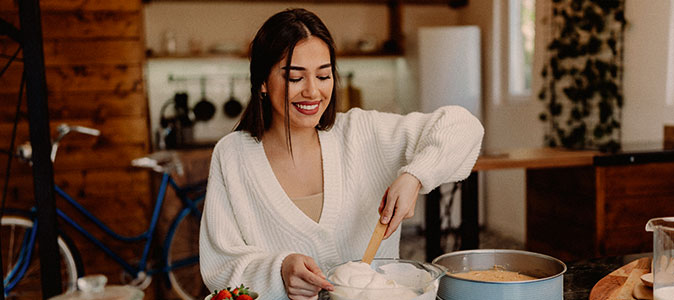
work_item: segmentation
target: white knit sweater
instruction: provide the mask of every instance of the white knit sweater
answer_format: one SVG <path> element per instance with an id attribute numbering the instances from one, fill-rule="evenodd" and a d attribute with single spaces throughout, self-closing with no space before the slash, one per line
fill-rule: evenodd
<path id="1" fill-rule="evenodd" d="M 267 159 L 261 142 L 257 142 L 248 133 L 237 131 L 222 138 L 214 148 L 200 233 L 200 266 L 203 279 L 210 290 L 245 284 L 261 294 L 260 299 L 287 299 L 280 271 L 283 258 L 292 253 L 300 253 L 312 257 L 324 272 L 336 264 L 362 258 L 378 218 L 378 205 L 387 187 L 403 172 L 409 172 L 422 182 L 421 193 L 426 193 L 443 183 L 461 180 L 468 176 L 478 156 L 484 129 L 478 120 L 466 110 L 457 106 L 446 106 L 430 114 L 412 113 L 405 116 L 357 109 L 338 115 L 334 127 L 327 131 L 318 131 L 322 151 L 324 206 L 319 222 L 315 222 L 298 209 L 287 196 L 277 180 Z M 400 229 L 381 244 L 376 256 L 394 258 L 399 256 Z"/>

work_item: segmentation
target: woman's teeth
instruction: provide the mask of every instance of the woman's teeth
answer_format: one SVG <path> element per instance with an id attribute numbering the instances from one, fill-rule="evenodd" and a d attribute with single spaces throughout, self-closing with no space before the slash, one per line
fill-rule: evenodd
<path id="1" fill-rule="evenodd" d="M 298 104 L 294 104 L 299 108 L 305 110 L 312 110 L 318 107 L 318 104 L 308 105 Z"/>

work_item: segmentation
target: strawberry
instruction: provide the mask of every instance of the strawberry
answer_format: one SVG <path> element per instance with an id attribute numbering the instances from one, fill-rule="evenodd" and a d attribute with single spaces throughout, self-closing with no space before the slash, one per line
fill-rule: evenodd
<path id="1" fill-rule="evenodd" d="M 253 299 L 250 295 L 245 294 L 237 296 L 235 300 L 253 300 Z"/>
<path id="2" fill-rule="evenodd" d="M 232 299 L 232 295 L 231 294 L 227 289 L 222 289 L 214 298 L 213 296 L 212 300 L 221 300 Z"/>
<path id="3" fill-rule="evenodd" d="M 249 293 L 248 288 L 246 288 L 242 283 L 241 286 L 236 288 L 232 291 L 232 294 L 235 296 L 242 295 L 246 295 Z"/>

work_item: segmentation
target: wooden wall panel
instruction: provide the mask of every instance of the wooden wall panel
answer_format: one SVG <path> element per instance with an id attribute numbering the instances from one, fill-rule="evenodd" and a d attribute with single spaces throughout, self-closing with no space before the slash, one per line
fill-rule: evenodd
<path id="1" fill-rule="evenodd" d="M 93 38 L 97 39 L 126 38 L 136 39 L 140 36 L 142 25 L 141 15 L 137 11 L 129 12 L 89 11 L 79 11 L 75 13 L 69 12 L 47 12 L 42 15 L 43 30 L 43 38 L 48 41 L 54 39 L 70 39 Z M 0 11 L 0 17 L 4 20 L 18 27 L 19 21 L 18 17 L 16 13 Z"/>
<path id="2" fill-rule="evenodd" d="M 108 11 L 90 12 L 80 11 L 76 13 L 64 12 L 66 13 L 58 12 L 46 13 L 42 15 L 43 29 L 43 38 L 46 40 L 66 38 L 68 39 L 83 38 L 94 38 L 98 39 L 109 38 L 118 38 L 123 37 L 136 39 L 140 36 L 142 24 L 141 15 L 136 12 L 112 12 Z M 18 27 L 19 22 L 18 17 L 15 13 L 5 12 L 0 12 L 0 17 Z"/>
<path id="3" fill-rule="evenodd" d="M 80 65 L 112 64 L 121 65 L 136 65 L 140 63 L 144 60 L 144 50 L 138 47 L 140 43 L 136 40 L 103 40 L 87 41 L 54 40 L 52 41 L 45 41 L 44 48 L 45 62 L 47 66 Z"/>
<path id="4" fill-rule="evenodd" d="M 118 232 L 125 235 L 137 235 L 148 227 L 154 201 L 151 180 L 154 173 L 129 166 L 131 160 L 147 154 L 150 150 L 147 102 L 143 79 L 144 52 L 142 10 L 141 0 L 40 0 L 51 131 L 55 132 L 58 125 L 62 123 L 91 127 L 101 130 L 101 136 L 95 137 L 73 133 L 62 141 L 54 168 L 56 183 L 79 200 L 81 204 Z M 23 66 L 20 60 L 12 64 L 0 80 L 0 150 L 9 148 Z M 87 274 L 104 273 L 112 284 L 120 283 L 121 268 L 69 227 L 63 226 L 65 231 L 70 234 L 82 254 Z M 12 164 L 7 207 L 26 208 L 34 205 L 32 181 L 32 171 L 28 165 L 14 160 Z M 134 261 L 143 248 L 139 242 L 130 245 L 112 241 L 111 246 L 127 260 Z M 0 18 L 18 26 L 18 11 L 13 0 L 0 0 Z M 20 113 L 16 144 L 29 140 L 25 98 Z M 72 215 L 88 229 L 95 228 L 62 199 L 57 198 L 57 206 Z M 0 55 L 6 56 L 14 54 L 19 44 L 5 37 L 0 39 Z M 155 291 L 160 285 L 154 285 L 146 291 L 147 299 L 154 299 Z M 101 230 L 91 229 L 95 236 L 104 239 Z M 7 156 L 1 156 L 0 165 L 4 166 Z M 5 168 L 0 168 L 0 175 L 5 175 Z"/>
<path id="5" fill-rule="evenodd" d="M 130 65 L 118 64 L 120 65 L 77 65 L 49 66 L 45 69 L 48 92 L 85 92 L 104 91 L 119 94 L 138 92 L 143 92 L 142 64 Z M 14 93 L 18 91 L 18 87 L 21 80 L 22 66 L 15 64 L 8 69 L 6 73 L 0 79 L 0 93 Z"/>
<path id="6" fill-rule="evenodd" d="M 79 119 L 92 118 L 96 120 L 101 119 L 124 117 L 144 117 L 147 111 L 147 102 L 145 96 L 142 91 L 130 93 L 112 93 L 103 91 L 81 92 L 55 92 L 49 92 L 48 98 L 49 102 L 50 116 L 56 119 Z M 14 119 L 18 94 L 14 93 L 7 93 L 5 94 L 0 94 L 0 122 L 10 122 Z M 69 104 L 73 102 L 78 102 L 77 107 Z M 21 111 L 26 113 L 25 105 Z"/>
<path id="7" fill-rule="evenodd" d="M 136 12 L 141 10 L 142 4 L 140 0 L 41 0 L 40 5 L 42 12 L 45 13 L 56 11 L 76 12 L 81 11 L 104 11 L 125 12 L 132 11 Z M 2 0 L 0 3 L 0 11 L 16 12 L 17 8 L 15 0 Z"/>
<path id="8" fill-rule="evenodd" d="M 111 118 L 102 120 L 76 119 L 58 120 L 50 122 L 50 127 L 52 130 L 52 136 L 56 136 L 56 129 L 58 125 L 65 122 L 71 125 L 79 125 L 101 130 L 101 135 L 97 137 L 78 133 L 71 133 L 62 140 L 59 147 L 56 164 L 68 159 L 69 154 L 73 154 L 73 152 L 85 147 L 95 151 L 104 152 L 108 149 L 117 147 L 122 148 L 140 148 L 144 149 L 148 147 L 146 127 L 148 127 L 144 119 L 130 118 Z M 13 128 L 13 124 L 9 123 L 4 123 L 0 125 L 0 148 L 6 149 L 9 145 Z M 29 130 L 27 122 L 23 122 L 17 128 L 17 142 L 21 143 L 29 140 Z M 96 157 L 100 153 L 88 153 L 91 157 Z M 132 156 L 131 159 L 145 155 Z M 85 157 L 81 157 L 80 159 L 90 160 Z M 127 163 L 127 165 L 131 164 L 129 159 Z"/>

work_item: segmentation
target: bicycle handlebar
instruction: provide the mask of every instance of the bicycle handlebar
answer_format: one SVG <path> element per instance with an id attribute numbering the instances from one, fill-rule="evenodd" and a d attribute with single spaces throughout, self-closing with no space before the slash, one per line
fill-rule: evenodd
<path id="1" fill-rule="evenodd" d="M 89 135 L 96 136 L 100 136 L 100 131 L 96 129 L 77 125 L 60 124 L 57 128 L 58 136 L 52 141 L 52 145 L 50 157 L 52 162 L 54 162 L 60 141 L 67 135 L 71 132 L 76 132 Z M 19 158 L 25 161 L 31 161 L 32 157 L 32 148 L 31 143 L 27 142 L 17 147 L 17 154 Z"/>

